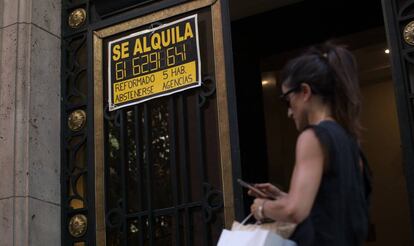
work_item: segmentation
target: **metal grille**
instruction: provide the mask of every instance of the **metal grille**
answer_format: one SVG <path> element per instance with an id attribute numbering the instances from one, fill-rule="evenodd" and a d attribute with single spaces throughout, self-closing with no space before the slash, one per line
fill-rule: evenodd
<path id="1" fill-rule="evenodd" d="M 113 112 L 104 111 L 105 165 L 105 199 L 106 245 L 214 245 L 223 227 L 223 199 L 220 168 L 214 70 L 214 58 L 212 52 L 211 14 L 209 8 L 199 11 L 203 83 L 202 87 L 171 96 L 161 98 Z M 96 245 L 95 232 L 94 182 L 93 113 L 93 81 L 90 80 L 92 43 L 89 39 L 88 26 L 101 21 L 101 17 L 91 10 L 94 6 L 87 0 L 63 0 L 62 8 L 62 112 L 65 112 L 62 119 L 62 172 L 61 176 L 62 214 L 62 245 Z M 85 127 L 75 131 L 68 127 L 68 118 L 75 110 L 84 110 L 88 119 Z M 84 8 L 87 17 L 85 22 L 77 28 L 68 27 L 68 17 L 75 9 Z M 87 228 L 83 233 L 77 234 L 70 230 L 71 219 L 80 214 L 87 219 Z M 173 5 L 175 1 L 165 1 L 167 6 Z M 123 18 L 113 18 L 114 23 L 120 22 Z"/>
<path id="2" fill-rule="evenodd" d="M 414 21 L 414 1 L 410 0 L 399 0 L 389 1 L 383 0 L 382 2 L 386 23 L 392 60 L 393 80 L 394 80 L 399 120 L 404 158 L 404 165 L 411 212 L 411 221 L 414 222 L 414 165 L 413 167 L 414 159 L 413 143 L 414 135 L 414 76 L 414 43 L 412 42 L 413 32 L 406 36 L 404 35 L 405 31 L 405 27 L 409 27 L 413 28 L 412 21 Z"/>
<path id="3" fill-rule="evenodd" d="M 140 105 L 134 106 L 115 112 L 106 114 L 105 119 L 107 149 L 106 154 L 106 182 L 107 206 L 106 220 L 108 227 L 107 235 L 108 245 L 212 245 L 217 237 L 217 231 L 224 225 L 221 212 L 223 205 L 222 193 L 209 184 L 206 163 L 205 137 L 203 124 L 204 118 L 205 93 L 189 92 L 180 95 L 159 99 Z M 214 87 L 206 94 L 214 95 Z"/>
<path id="4" fill-rule="evenodd" d="M 106 106 L 104 119 L 105 135 L 105 177 L 107 245 L 214 245 L 223 227 L 223 194 L 218 188 L 222 187 L 218 143 L 217 110 L 215 94 L 216 86 L 214 79 L 214 63 L 213 54 L 206 48 L 212 46 L 211 23 L 211 12 L 207 9 L 199 12 L 200 32 L 201 61 L 204 75 L 201 87 L 115 111 L 108 112 L 106 83 L 103 89 L 105 93 L 103 100 Z"/>
<path id="5" fill-rule="evenodd" d="M 78 130 L 71 129 L 68 125 L 70 115 L 77 110 L 83 110 L 87 115 L 90 110 L 88 103 L 88 83 L 87 76 L 88 72 L 87 41 L 87 27 L 89 23 L 88 17 L 83 24 L 77 28 L 70 28 L 68 25 L 68 18 L 75 9 L 85 9 L 88 14 L 89 5 L 87 1 L 66 0 L 68 1 L 62 1 L 62 103 L 62 133 L 61 137 L 62 141 L 61 193 L 62 199 L 61 204 L 62 222 L 62 245 L 94 245 L 94 224 L 90 222 L 88 230 L 79 230 L 69 231 L 77 226 L 70 227 L 70 224 L 79 223 L 75 219 L 79 216 L 84 216 L 90 221 L 94 221 L 93 208 L 93 194 L 91 191 L 91 164 L 88 155 L 91 143 L 88 141 L 91 129 L 88 125 L 88 120 L 84 127 Z"/>

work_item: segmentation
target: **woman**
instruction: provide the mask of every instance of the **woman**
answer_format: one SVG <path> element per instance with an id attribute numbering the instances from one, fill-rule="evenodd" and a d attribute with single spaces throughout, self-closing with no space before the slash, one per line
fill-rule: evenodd
<path id="1" fill-rule="evenodd" d="M 288 193 L 283 193 L 271 184 L 256 184 L 256 187 L 277 199 L 269 200 L 262 197 L 250 190 L 249 194 L 257 197 L 251 207 L 251 211 L 258 220 L 268 218 L 281 221 L 298 223 L 298 225 L 291 239 L 301 246 L 307 245 L 330 246 L 345 245 L 354 246 L 361 245 L 366 237 L 368 224 L 368 196 L 370 192 L 369 172 L 364 158 L 359 148 L 359 139 L 361 127 L 359 122 L 360 106 L 360 94 L 356 63 L 352 54 L 345 48 L 327 43 L 319 47 L 313 47 L 300 56 L 292 60 L 286 65 L 282 78 L 282 94 L 281 99 L 288 104 L 288 117 L 293 119 L 297 129 L 300 133 L 297 140 L 295 158 L 295 164 Z"/>

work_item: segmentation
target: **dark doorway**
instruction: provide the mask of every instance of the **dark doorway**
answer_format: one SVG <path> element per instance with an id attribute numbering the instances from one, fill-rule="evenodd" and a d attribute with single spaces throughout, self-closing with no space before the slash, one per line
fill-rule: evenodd
<path id="1" fill-rule="evenodd" d="M 389 227 L 385 221 L 384 210 L 392 211 L 401 210 L 395 225 L 399 240 L 398 245 L 413 245 L 409 217 L 407 193 L 402 167 L 399 131 L 389 57 L 384 52 L 387 46 L 382 10 L 381 1 L 340 1 L 287 1 L 287 5 L 251 15 L 245 11 L 241 15 L 242 3 L 238 2 L 232 5 L 237 6 L 233 13 L 232 32 L 239 127 L 242 174 L 243 179 L 250 182 L 263 182 L 270 181 L 288 190 L 294 159 L 294 150 L 297 133 L 292 123 L 286 116 L 286 109 L 281 106 L 277 99 L 278 91 L 277 79 L 278 73 L 288 59 L 301 52 L 305 47 L 331 39 L 347 46 L 356 55 L 359 65 L 364 107 L 362 122 L 366 129 L 364 133 L 362 146 L 367 155 L 374 173 L 374 190 L 372 212 L 373 221 L 369 245 L 384 245 L 397 235 L 384 231 Z M 389 191 L 398 194 L 398 205 L 392 202 L 385 202 L 390 195 Z M 247 215 L 252 199 L 245 195 L 244 204 Z M 385 134 L 377 134 L 389 125 Z M 377 142 L 393 142 L 386 146 Z M 384 234 L 393 235 L 387 238 Z"/>

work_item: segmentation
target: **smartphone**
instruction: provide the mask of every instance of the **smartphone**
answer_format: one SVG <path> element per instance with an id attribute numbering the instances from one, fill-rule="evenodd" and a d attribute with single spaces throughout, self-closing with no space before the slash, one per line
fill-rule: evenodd
<path id="1" fill-rule="evenodd" d="M 238 183 L 242 186 L 251 190 L 260 195 L 261 197 L 266 198 L 273 200 L 275 198 L 273 198 L 266 194 L 262 191 L 258 189 L 252 185 L 240 179 L 237 179 Z"/>

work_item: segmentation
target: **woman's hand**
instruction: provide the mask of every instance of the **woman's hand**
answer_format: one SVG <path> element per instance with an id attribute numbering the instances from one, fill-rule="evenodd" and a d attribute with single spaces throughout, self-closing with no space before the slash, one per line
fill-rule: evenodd
<path id="1" fill-rule="evenodd" d="M 275 200 L 276 199 L 282 196 L 285 196 L 286 194 L 286 193 L 280 190 L 280 189 L 273 185 L 269 183 L 263 183 L 259 184 L 255 184 L 254 187 L 258 189 L 264 193 L 268 197 L 264 197 L 256 192 L 250 189 L 248 192 L 249 195 L 258 198 L 269 198 L 269 197 Z"/>
<path id="2" fill-rule="evenodd" d="M 265 214 L 264 213 L 264 206 L 265 202 L 270 201 L 266 199 L 256 198 L 252 204 L 251 207 L 251 212 L 257 221 L 261 221 L 266 218 Z"/>

